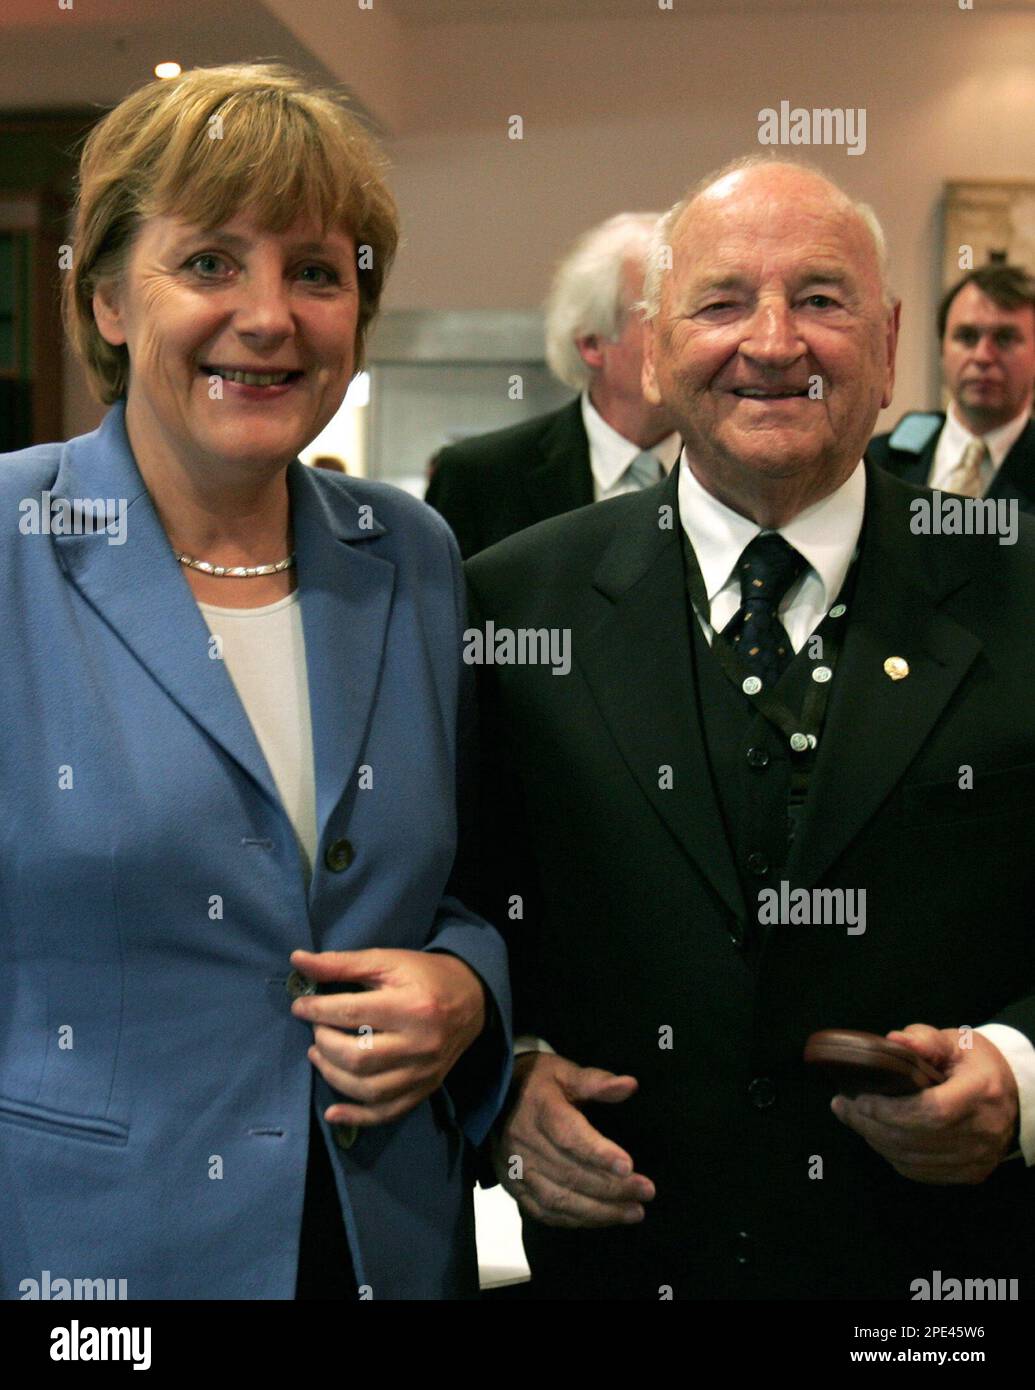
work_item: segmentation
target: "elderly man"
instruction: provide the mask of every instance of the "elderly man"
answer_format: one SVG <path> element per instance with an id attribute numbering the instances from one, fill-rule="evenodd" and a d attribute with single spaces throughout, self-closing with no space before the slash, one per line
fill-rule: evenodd
<path id="1" fill-rule="evenodd" d="M 875 418 L 891 397 L 899 311 L 885 287 L 882 238 L 874 217 L 816 172 L 792 164 L 746 161 L 705 182 L 662 222 L 647 284 L 646 396 L 674 413 L 685 445 L 678 468 L 656 488 L 547 522 L 468 563 L 472 619 L 504 629 L 569 628 L 573 661 L 565 680 L 545 666 L 496 664 L 482 668 L 485 906 L 510 932 L 518 1030 L 540 1037 L 542 1050 L 519 1057 L 510 1113 L 499 1139 L 497 1172 L 521 1205 L 534 1291 L 547 1298 L 909 1297 L 915 1279 L 1019 1278 L 1023 1296 L 1035 1291 L 1035 1091 L 1035 940 L 1030 913 L 1035 885 L 1035 730 L 1029 694 L 1035 655 L 1035 537 L 1001 548 L 993 535 L 914 534 L 913 506 L 931 497 L 861 462 Z M 941 1070 L 944 1082 L 914 1096 L 841 1098 L 808 1075 L 801 1056 L 810 1033 L 836 1027 L 889 1036 Z"/>
<path id="2" fill-rule="evenodd" d="M 667 408 L 644 400 L 641 383 L 644 324 L 636 305 L 642 296 L 644 259 L 658 214 L 619 213 L 580 238 L 557 270 L 546 308 L 546 354 L 554 375 L 581 395 L 560 410 L 445 448 L 435 458 L 426 500 L 450 522 L 465 558 L 542 519 L 653 484 L 670 470 L 679 452 L 679 440 Z"/>
<path id="3" fill-rule="evenodd" d="M 947 414 L 909 412 L 891 433 L 875 437 L 868 450 L 869 457 L 907 481 L 967 496 L 1014 499 L 1022 510 L 1035 511 L 1035 425 L 1031 420 L 1035 367 L 1035 281 L 1019 266 L 991 264 L 970 271 L 944 294 L 937 316 L 944 382 L 951 398 Z"/>

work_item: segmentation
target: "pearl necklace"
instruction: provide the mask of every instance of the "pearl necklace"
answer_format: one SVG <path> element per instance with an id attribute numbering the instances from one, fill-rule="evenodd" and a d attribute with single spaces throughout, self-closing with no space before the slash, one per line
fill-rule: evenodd
<path id="1" fill-rule="evenodd" d="M 214 565 L 208 561 L 199 560 L 182 553 L 175 552 L 177 560 L 186 567 L 214 577 L 243 578 L 261 577 L 280 573 L 295 565 L 296 554 L 292 552 L 289 556 L 275 563 L 253 566 L 230 566 Z"/>

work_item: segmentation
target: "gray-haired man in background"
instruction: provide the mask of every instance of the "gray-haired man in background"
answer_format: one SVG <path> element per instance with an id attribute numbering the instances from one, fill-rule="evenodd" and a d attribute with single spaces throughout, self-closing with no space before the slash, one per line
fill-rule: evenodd
<path id="1" fill-rule="evenodd" d="M 465 558 L 543 519 L 655 483 L 670 471 L 681 447 L 667 408 L 647 402 L 642 393 L 643 319 L 637 305 L 642 295 L 645 256 L 658 213 L 619 213 L 583 235 L 558 267 L 546 306 L 546 358 L 555 376 L 581 394 L 562 409 L 443 449 L 433 461 L 427 501 L 449 521 Z"/>

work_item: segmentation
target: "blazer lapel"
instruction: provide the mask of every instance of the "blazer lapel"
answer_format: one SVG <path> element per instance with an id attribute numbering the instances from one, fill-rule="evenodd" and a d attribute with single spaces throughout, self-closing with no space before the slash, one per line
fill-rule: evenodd
<path id="1" fill-rule="evenodd" d="M 125 428 L 123 401 L 114 404 L 97 431 L 74 442 L 65 450 L 51 496 L 63 499 L 75 514 L 75 500 L 109 498 L 126 505 L 125 543 L 113 545 L 106 534 L 61 535 L 53 537 L 59 558 L 68 578 L 172 700 L 226 752 L 277 806 L 280 801 L 265 759 L 223 662 L 210 656 L 210 632 L 177 561 L 136 466 Z"/>
<path id="2" fill-rule="evenodd" d="M 581 412 L 581 397 L 577 399 L 557 413 L 540 440 L 541 458 L 528 470 L 525 480 L 527 497 L 534 520 L 538 521 L 593 503 L 594 495 L 588 443 Z"/>
<path id="3" fill-rule="evenodd" d="M 574 652 L 613 739 L 640 788 L 673 836 L 735 916 L 744 916 L 744 904 L 696 717 L 689 624 L 692 620 L 686 595 L 679 535 L 678 465 L 665 481 L 636 495 L 627 514 L 630 519 L 615 535 L 594 576 L 594 586 L 610 603 L 600 622 L 580 637 Z M 670 506 L 671 527 L 659 527 L 659 505 Z M 659 785 L 666 765 L 672 769 L 672 786 Z"/>
<path id="4" fill-rule="evenodd" d="M 987 495 L 991 497 L 1016 500 L 1022 510 L 1035 510 L 1035 418 L 1029 420 L 1024 430 L 1015 442 L 1003 462 Z"/>
<path id="5" fill-rule="evenodd" d="M 846 619 L 845 636 L 800 833 L 786 869 L 790 880 L 807 887 L 822 876 L 882 804 L 907 769 L 981 649 L 981 641 L 939 608 L 945 598 L 969 579 L 968 558 L 954 536 L 946 545 L 933 536 L 917 540 L 909 530 L 911 495 L 902 492 L 895 480 L 870 464 L 867 468 L 867 504 L 855 593 Z M 892 681 L 883 667 L 889 656 L 908 662 L 908 676 Z"/>
<path id="6" fill-rule="evenodd" d="M 279 809 L 280 798 L 249 720 L 222 661 L 210 659 L 210 633 L 174 555 L 132 457 L 121 402 L 114 405 L 99 429 L 67 450 L 53 490 L 54 497 L 126 499 L 126 544 L 112 546 L 105 535 L 55 536 L 61 560 L 70 580 L 170 696 L 252 779 Z M 321 836 L 354 768 L 369 723 L 381 667 L 395 573 L 394 564 L 368 553 L 369 544 L 386 531 L 346 489 L 295 461 L 288 469 L 312 722 L 318 829 Z"/>
<path id="7" fill-rule="evenodd" d="M 288 482 L 291 497 L 311 711 L 316 784 L 317 822 L 319 839 L 357 766 L 371 718 L 381 672 L 395 580 L 395 564 L 370 552 L 372 546 L 387 530 L 344 485 L 296 462 L 289 465 Z"/>

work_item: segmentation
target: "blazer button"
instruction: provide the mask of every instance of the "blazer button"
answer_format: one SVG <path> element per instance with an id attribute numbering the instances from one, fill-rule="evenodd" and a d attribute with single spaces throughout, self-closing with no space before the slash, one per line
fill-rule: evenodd
<path id="1" fill-rule="evenodd" d="M 329 845 L 325 853 L 324 860 L 326 867 L 333 872 L 341 872 L 347 869 L 353 861 L 355 854 L 353 847 L 349 840 L 345 838 L 340 838 Z"/>
<path id="2" fill-rule="evenodd" d="M 770 760 L 769 753 L 764 747 L 756 746 L 752 746 L 747 751 L 747 760 L 750 766 L 757 768 L 765 768 L 768 764 Z"/>
<path id="3" fill-rule="evenodd" d="M 737 947 L 741 947 L 745 944 L 746 930 L 745 923 L 740 920 L 734 920 L 729 927 L 729 934 L 732 944 Z"/>
<path id="4" fill-rule="evenodd" d="M 749 1084 L 748 1093 L 753 1105 L 760 1110 L 768 1108 L 774 1104 L 776 1097 L 776 1089 L 771 1079 L 767 1077 L 756 1077 Z"/>
<path id="5" fill-rule="evenodd" d="M 318 986 L 316 982 L 305 977 L 294 969 L 285 980 L 286 991 L 293 1000 L 304 996 L 315 995 L 318 991 Z"/>
<path id="6" fill-rule="evenodd" d="M 750 1264 L 752 1260 L 754 1242 L 750 1234 L 741 1230 L 736 1236 L 734 1243 L 734 1259 L 737 1264 L 743 1266 Z"/>
<path id="7" fill-rule="evenodd" d="M 358 1136 L 358 1126 L 342 1123 L 331 1124 L 331 1130 L 335 1145 L 342 1150 L 349 1150 L 354 1144 Z"/>
<path id="8" fill-rule="evenodd" d="M 756 851 L 748 855 L 746 862 L 747 867 L 752 874 L 759 877 L 765 876 L 768 872 L 770 867 L 769 862 L 765 855 Z"/>

